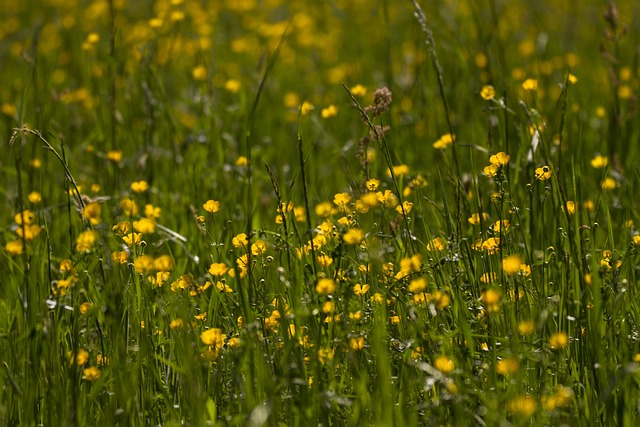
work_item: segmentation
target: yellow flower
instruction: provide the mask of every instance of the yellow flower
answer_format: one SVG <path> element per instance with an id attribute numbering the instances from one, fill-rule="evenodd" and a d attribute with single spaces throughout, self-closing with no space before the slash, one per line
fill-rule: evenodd
<path id="1" fill-rule="evenodd" d="M 468 222 L 472 224 L 472 225 L 476 225 L 480 224 L 480 214 L 478 213 L 473 213 L 471 217 L 468 218 Z M 485 212 L 483 212 L 482 215 L 483 221 L 486 221 L 489 217 L 489 215 Z"/>
<path id="2" fill-rule="evenodd" d="M 5 246 L 6 251 L 12 256 L 17 256 L 22 254 L 24 249 L 22 241 L 18 240 L 15 240 L 8 242 Z"/>
<path id="3" fill-rule="evenodd" d="M 83 379 L 89 381 L 93 381 L 99 378 L 100 377 L 102 373 L 99 368 L 95 367 L 90 367 L 83 370 Z"/>
<path id="4" fill-rule="evenodd" d="M 608 157 L 599 155 L 598 155 L 592 159 L 590 163 L 593 168 L 598 169 L 605 168 L 608 164 Z"/>
<path id="5" fill-rule="evenodd" d="M 534 399 L 529 396 L 521 396 L 511 399 L 507 404 L 507 411 L 517 416 L 530 417 L 535 412 L 536 408 L 536 403 Z"/>
<path id="6" fill-rule="evenodd" d="M 578 82 L 578 78 L 574 75 L 570 73 L 569 73 L 567 77 L 568 82 L 571 84 L 576 84 Z"/>
<path id="7" fill-rule="evenodd" d="M 569 336 L 564 332 L 556 332 L 549 337 L 549 344 L 552 350 L 560 350 L 567 346 L 569 342 Z"/>
<path id="8" fill-rule="evenodd" d="M 575 213 L 577 204 L 573 201 L 567 201 L 566 204 L 566 211 L 569 215 L 573 215 Z"/>
<path id="9" fill-rule="evenodd" d="M 246 233 L 239 233 L 239 234 L 235 236 L 232 240 L 232 244 L 235 248 L 239 248 L 247 246 L 249 242 L 247 238 L 247 237 Z"/>
<path id="10" fill-rule="evenodd" d="M 133 221 L 133 229 L 139 233 L 147 234 L 151 234 L 155 232 L 156 223 L 154 219 L 150 218 L 142 218 L 137 221 Z"/>
<path id="11" fill-rule="evenodd" d="M 520 273 L 521 269 L 522 261 L 521 257 L 517 255 L 511 255 L 503 259 L 502 263 L 503 271 L 508 275 L 514 275 Z"/>
<path id="12" fill-rule="evenodd" d="M 118 163 L 122 160 L 123 156 L 123 152 L 119 150 L 112 150 L 108 152 L 107 153 L 107 159 L 112 162 L 114 163 Z"/>
<path id="13" fill-rule="evenodd" d="M 267 244 L 262 240 L 257 240 L 256 242 L 251 245 L 251 251 L 253 255 L 257 256 L 262 254 L 266 252 L 267 248 Z"/>
<path id="14" fill-rule="evenodd" d="M 173 320 L 170 323 L 170 329 L 174 330 L 182 328 L 184 323 L 182 319 L 178 318 Z"/>
<path id="15" fill-rule="evenodd" d="M 499 312 L 500 306 L 501 295 L 496 289 L 490 288 L 482 292 L 481 299 L 484 303 L 486 307 L 487 314 L 493 314 Z"/>
<path id="16" fill-rule="evenodd" d="M 500 360 L 496 363 L 496 372 L 500 375 L 504 376 L 513 374 L 517 372 L 519 368 L 519 363 L 518 359 L 514 358 L 508 358 Z"/>
<path id="17" fill-rule="evenodd" d="M 404 210 L 404 214 L 408 214 L 411 212 L 413 205 L 413 203 L 408 201 L 404 201 L 402 204 L 402 206 L 396 206 L 396 210 L 399 214 L 403 214 L 403 210 Z"/>
<path id="18" fill-rule="evenodd" d="M 606 177 L 601 183 L 601 189 L 605 191 L 609 191 L 615 189 L 617 185 L 616 180 L 610 177 Z"/>
<path id="19" fill-rule="evenodd" d="M 349 344 L 351 350 L 356 351 L 362 350 L 364 347 L 365 342 L 364 337 L 354 337 L 350 339 Z"/>
<path id="20" fill-rule="evenodd" d="M 534 332 L 535 332 L 535 324 L 534 322 L 529 320 L 519 322 L 517 327 L 518 333 L 523 336 L 530 335 Z"/>
<path id="21" fill-rule="evenodd" d="M 343 240 L 345 244 L 350 245 L 357 245 L 361 243 L 364 237 L 364 232 L 360 229 L 354 228 L 350 228 L 343 236 Z"/>
<path id="22" fill-rule="evenodd" d="M 480 93 L 481 97 L 485 100 L 490 100 L 494 98 L 496 93 L 495 89 L 493 86 L 489 85 L 485 85 L 482 89 Z"/>
<path id="23" fill-rule="evenodd" d="M 93 304 L 89 302 L 85 302 L 81 304 L 79 310 L 81 314 L 86 315 L 91 309 L 93 305 Z"/>
<path id="24" fill-rule="evenodd" d="M 76 240 L 76 250 L 80 252 L 84 252 L 90 250 L 93 245 L 97 239 L 98 235 L 96 231 L 92 230 L 88 230 L 79 234 Z"/>
<path id="25" fill-rule="evenodd" d="M 34 191 L 30 193 L 29 192 L 28 198 L 31 203 L 36 204 L 41 202 L 42 200 L 41 193 L 37 192 L 38 191 Z"/>
<path id="26" fill-rule="evenodd" d="M 336 116 L 338 111 L 337 107 L 334 105 L 329 105 L 329 106 L 321 110 L 321 117 L 326 119 L 329 118 Z"/>
<path id="27" fill-rule="evenodd" d="M 128 198 L 125 198 L 120 201 L 120 206 L 126 216 L 134 216 L 138 214 L 138 206 L 135 201 L 132 200 Z"/>
<path id="28" fill-rule="evenodd" d="M 374 191 L 377 190 L 377 189 L 380 184 L 380 180 L 373 178 L 368 180 L 367 180 L 365 184 L 367 189 L 370 191 Z"/>
<path id="29" fill-rule="evenodd" d="M 302 115 L 306 115 L 310 113 L 315 107 L 310 103 L 306 101 L 304 101 L 300 108 L 300 111 Z"/>
<path id="30" fill-rule="evenodd" d="M 455 140 L 455 135 L 451 134 L 452 133 L 448 133 L 443 135 L 434 143 L 433 142 L 433 147 L 437 149 L 443 149 L 452 144 Z"/>
<path id="31" fill-rule="evenodd" d="M 504 220 L 500 221 L 496 221 L 492 226 L 492 230 L 496 233 L 505 232 L 509 229 L 510 225 L 510 224 L 509 220 Z"/>
<path id="32" fill-rule="evenodd" d="M 426 246 L 427 251 L 441 251 L 446 249 L 446 247 L 445 243 L 442 238 L 438 237 L 432 239 Z"/>
<path id="33" fill-rule="evenodd" d="M 489 178 L 493 178 L 497 175 L 498 169 L 499 168 L 495 165 L 492 164 L 487 166 L 483 168 L 483 174 Z"/>
<path id="34" fill-rule="evenodd" d="M 215 213 L 219 211 L 220 209 L 220 201 L 208 200 L 203 206 L 204 210 L 210 213 Z"/>
<path id="35" fill-rule="evenodd" d="M 359 84 L 356 85 L 350 88 L 351 93 L 355 96 L 359 96 L 360 97 L 366 95 L 367 91 L 367 90 L 363 85 Z"/>
<path id="36" fill-rule="evenodd" d="M 408 292 L 415 293 L 420 293 L 424 291 L 427 287 L 427 282 L 425 278 L 424 277 L 420 277 L 411 281 L 408 288 Z"/>
<path id="37" fill-rule="evenodd" d="M 175 265 L 174 261 L 172 257 L 168 255 L 162 255 L 154 259 L 153 264 L 153 269 L 159 271 L 168 272 L 173 270 Z"/>
<path id="38" fill-rule="evenodd" d="M 72 365 L 76 365 L 81 366 L 88 362 L 89 357 L 89 353 L 84 349 L 78 349 L 75 355 L 75 357 L 72 352 L 68 352 L 67 354 L 69 358 L 69 363 Z"/>
<path id="39" fill-rule="evenodd" d="M 455 368 L 455 364 L 452 359 L 445 355 L 440 355 L 435 359 L 434 363 L 434 367 L 443 373 L 448 373 L 452 372 Z"/>
<path id="40" fill-rule="evenodd" d="M 522 88 L 525 90 L 530 91 L 536 91 L 538 88 L 538 83 L 536 79 L 532 79 L 530 78 L 525 80 L 522 84 Z"/>
<path id="41" fill-rule="evenodd" d="M 141 181 L 136 181 L 132 183 L 131 184 L 131 190 L 136 193 L 142 193 L 147 191 L 149 187 L 148 183 L 143 180 L 139 180 Z"/>
<path id="42" fill-rule="evenodd" d="M 370 288 L 370 285 L 366 284 L 363 285 L 359 284 L 355 284 L 353 288 L 354 294 L 358 296 L 363 296 L 367 293 Z"/>
<path id="43" fill-rule="evenodd" d="M 129 246 L 132 246 L 134 243 L 137 247 L 138 246 L 142 243 L 142 234 L 140 233 L 129 233 L 129 234 L 122 236 L 123 241 Z"/>
<path id="44" fill-rule="evenodd" d="M 329 278 L 320 278 L 317 283 L 315 289 L 318 294 L 323 295 L 329 295 L 334 293 L 336 289 L 336 284 L 334 280 Z"/>
<path id="45" fill-rule="evenodd" d="M 203 65 L 198 65 L 192 69 L 192 77 L 194 80 L 201 81 L 205 80 L 207 77 L 207 71 L 205 66 Z"/>
<path id="46" fill-rule="evenodd" d="M 552 411 L 557 408 L 566 406 L 570 404 L 573 397 L 573 390 L 565 386 L 559 385 L 554 393 L 550 396 L 543 397 L 542 402 L 543 408 L 548 411 Z"/>
<path id="47" fill-rule="evenodd" d="M 552 173 L 551 169 L 547 166 L 542 166 L 544 167 L 540 167 L 536 168 L 535 173 L 535 178 L 542 181 L 545 180 L 549 179 L 551 177 Z"/>
<path id="48" fill-rule="evenodd" d="M 491 165 L 498 167 L 504 166 L 504 165 L 508 164 L 510 157 L 511 156 L 503 152 L 500 152 L 496 154 L 491 156 L 490 157 L 490 161 Z"/>
<path id="49" fill-rule="evenodd" d="M 222 347 L 226 338 L 226 334 L 222 334 L 222 330 L 219 328 L 211 328 L 201 333 L 200 337 L 202 342 L 206 345 L 213 346 L 216 348 Z"/>
<path id="50" fill-rule="evenodd" d="M 238 93 L 241 87 L 240 81 L 233 79 L 229 79 L 225 84 L 225 90 L 226 90 L 231 93 Z"/>

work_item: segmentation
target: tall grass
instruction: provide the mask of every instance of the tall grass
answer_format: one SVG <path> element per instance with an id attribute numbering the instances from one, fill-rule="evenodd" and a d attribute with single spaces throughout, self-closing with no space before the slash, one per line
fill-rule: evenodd
<path id="1" fill-rule="evenodd" d="M 0 145 L 0 189 L 3 193 L 0 307 L 0 423 L 4 425 L 556 425 L 636 425 L 639 401 L 638 282 L 638 134 L 637 117 L 639 7 L 633 3 L 490 1 L 405 2 L 236 0 L 224 1 L 159 0 L 152 2 L 46 0 L 36 9 L 23 2 L 0 5 Z"/>

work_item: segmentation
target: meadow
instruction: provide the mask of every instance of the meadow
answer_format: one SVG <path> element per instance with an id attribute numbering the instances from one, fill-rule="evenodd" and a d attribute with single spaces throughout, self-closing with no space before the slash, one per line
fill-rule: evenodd
<path id="1" fill-rule="evenodd" d="M 0 185 L 4 201 L 0 212 L 0 425 L 19 426 L 321 426 L 550 426 L 637 425 L 640 409 L 640 209 L 640 130 L 638 112 L 640 73 L 640 4 L 632 1 L 405 0 L 41 0 L 0 2 Z"/>

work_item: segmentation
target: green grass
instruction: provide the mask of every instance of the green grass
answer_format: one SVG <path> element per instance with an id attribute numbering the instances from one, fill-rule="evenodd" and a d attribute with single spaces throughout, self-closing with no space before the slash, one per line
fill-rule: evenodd
<path id="1" fill-rule="evenodd" d="M 323 2 L 263 0 L 127 2 L 46 0 L 37 10 L 20 1 L 0 5 L 0 145 L 0 190 L 3 194 L 0 305 L 0 425 L 156 426 L 207 425 L 635 425 L 640 402 L 639 283 L 638 189 L 640 184 L 638 108 L 638 5 L 564 1 L 454 2 L 331 1 Z"/>

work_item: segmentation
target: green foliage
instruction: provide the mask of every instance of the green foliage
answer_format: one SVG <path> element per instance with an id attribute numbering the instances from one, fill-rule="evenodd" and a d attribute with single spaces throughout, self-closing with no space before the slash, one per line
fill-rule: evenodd
<path id="1" fill-rule="evenodd" d="M 638 415 L 640 368 L 638 273 L 640 239 L 637 191 L 640 177 L 637 111 L 639 29 L 636 3 L 551 1 L 436 2 L 257 0 L 202 1 L 44 0 L 38 9 L 20 1 L 0 5 L 0 145 L 2 248 L 0 252 L 0 425 L 196 425 L 633 425 Z"/>

